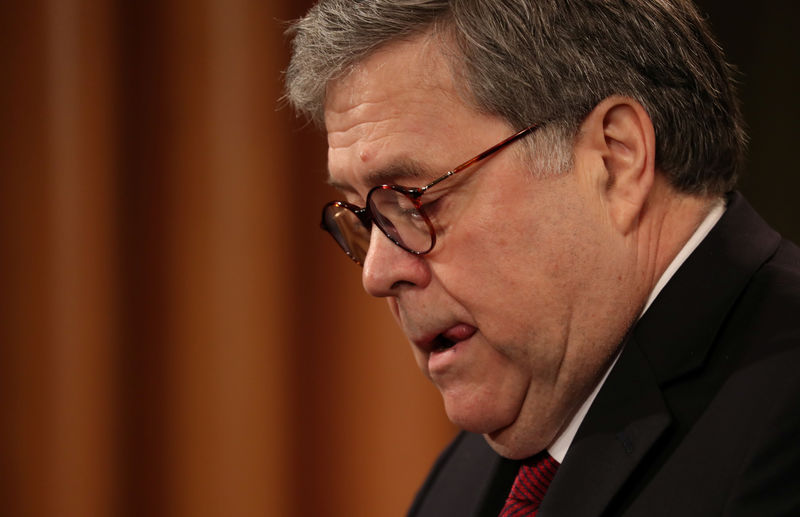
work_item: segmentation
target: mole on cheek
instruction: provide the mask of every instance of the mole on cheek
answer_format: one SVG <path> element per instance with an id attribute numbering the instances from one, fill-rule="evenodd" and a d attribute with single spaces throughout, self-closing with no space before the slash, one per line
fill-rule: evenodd
<path id="1" fill-rule="evenodd" d="M 370 155 L 368 151 L 366 149 L 362 149 L 359 154 L 359 156 L 362 162 L 366 162 L 370 159 Z"/>

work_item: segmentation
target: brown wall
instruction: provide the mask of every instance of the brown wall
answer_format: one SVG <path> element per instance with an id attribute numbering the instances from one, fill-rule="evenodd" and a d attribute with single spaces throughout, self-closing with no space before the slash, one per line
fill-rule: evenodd
<path id="1" fill-rule="evenodd" d="M 1 516 L 211 516 L 401 515 L 434 457 L 454 431 L 444 417 L 438 395 L 417 373 L 407 346 L 381 301 L 370 300 L 360 289 L 359 272 L 317 229 L 319 207 L 332 195 L 323 184 L 325 140 L 277 104 L 288 51 L 281 22 L 303 13 L 309 2 L 237 0 L 215 1 L 7 0 L 0 9 L 0 487 Z M 797 78 L 780 67 L 797 69 L 796 36 L 787 32 L 789 18 L 760 11 L 745 19 L 747 40 L 739 46 L 756 67 L 745 79 L 756 169 L 779 178 L 763 182 L 755 174 L 744 183 L 783 231 L 798 237 L 797 174 L 788 153 L 796 146 Z"/>
<path id="2" fill-rule="evenodd" d="M 319 206 L 331 195 L 323 185 L 325 141 L 285 109 L 276 110 L 288 52 L 280 21 L 297 16 L 307 7 L 296 2 L 208 1 L 115 2 L 108 0 L 5 1 L 2 13 L 0 236 L 2 240 L 0 354 L 0 514 L 7 516 L 227 516 L 386 515 L 402 513 L 431 462 L 454 431 L 443 415 L 438 395 L 417 373 L 405 342 L 383 306 L 360 292 L 357 269 L 318 230 Z"/>

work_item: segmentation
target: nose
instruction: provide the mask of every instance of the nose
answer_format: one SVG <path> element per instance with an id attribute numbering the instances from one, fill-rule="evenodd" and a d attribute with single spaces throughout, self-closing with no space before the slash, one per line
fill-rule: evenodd
<path id="1" fill-rule="evenodd" d="M 423 257 L 408 252 L 396 245 L 385 236 L 376 225 L 373 225 L 369 248 L 363 265 L 362 276 L 363 287 L 368 294 L 377 297 L 397 296 L 402 290 L 415 287 L 424 287 L 429 283 L 431 274 L 427 262 Z"/>

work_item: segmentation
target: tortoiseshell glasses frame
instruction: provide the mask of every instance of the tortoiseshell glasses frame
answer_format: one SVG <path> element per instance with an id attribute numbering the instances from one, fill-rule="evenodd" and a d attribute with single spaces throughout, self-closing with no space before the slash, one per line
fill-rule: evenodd
<path id="1" fill-rule="evenodd" d="M 332 201 L 323 206 L 321 228 L 329 233 L 349 257 L 358 264 L 363 266 L 369 246 L 372 224 L 376 225 L 389 240 L 407 252 L 417 255 L 428 254 L 436 245 L 436 234 L 432 223 L 422 204 L 422 196 L 430 189 L 448 178 L 493 155 L 510 144 L 523 137 L 534 132 L 542 124 L 535 124 L 521 130 L 440 176 L 424 186 L 411 188 L 393 184 L 386 184 L 373 187 L 367 194 L 365 208 L 343 201 Z"/>

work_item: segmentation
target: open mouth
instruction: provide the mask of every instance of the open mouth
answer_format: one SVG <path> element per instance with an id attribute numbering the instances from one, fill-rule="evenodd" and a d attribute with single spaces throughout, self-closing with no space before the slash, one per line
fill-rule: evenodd
<path id="1" fill-rule="evenodd" d="M 456 345 L 457 341 L 450 339 L 446 338 L 444 335 L 440 334 L 433 341 L 432 352 L 440 352 L 451 348 Z"/>

